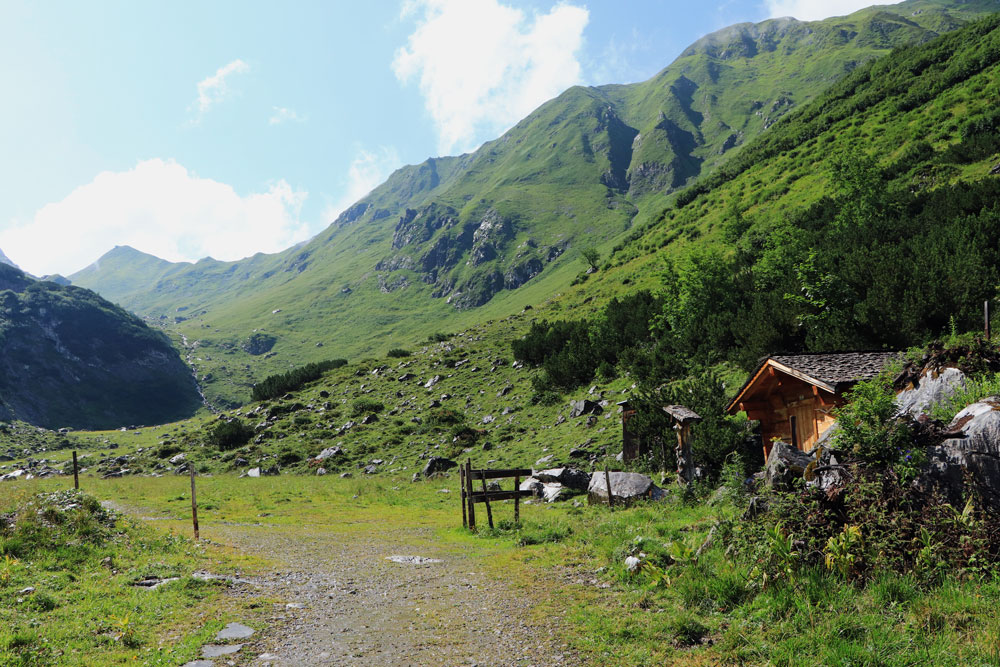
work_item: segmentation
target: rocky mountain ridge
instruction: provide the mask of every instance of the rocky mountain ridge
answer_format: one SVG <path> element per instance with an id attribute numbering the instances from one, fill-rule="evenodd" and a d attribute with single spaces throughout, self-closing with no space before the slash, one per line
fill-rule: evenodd
<path id="1" fill-rule="evenodd" d="M 15 267 L 0 264 L 0 420 L 17 419 L 49 428 L 67 427 L 99 429 L 138 423 L 158 423 L 192 416 L 201 405 L 198 390 L 189 370 L 164 335 L 149 328 L 142 321 L 86 289 L 33 279 Z"/>
<path id="2" fill-rule="evenodd" d="M 678 189 L 727 163 L 747 143 L 859 65 L 900 45 L 924 41 L 1000 6 L 997 1 L 908 0 L 897 5 L 865 9 L 851 15 L 814 22 L 779 19 L 730 27 L 699 40 L 653 79 L 637 84 L 572 88 L 543 105 L 503 135 L 467 155 L 437 158 L 400 169 L 308 243 L 275 255 L 259 255 L 239 261 L 164 265 L 154 258 L 128 258 L 117 248 L 96 266 L 70 278 L 143 315 L 176 322 L 184 334 L 208 344 L 230 346 L 261 327 L 276 337 L 274 366 L 322 359 L 317 348 L 336 340 L 339 357 L 378 352 L 396 336 L 427 335 L 429 327 L 467 326 L 477 317 L 505 316 L 522 308 L 526 300 L 544 298 L 566 287 L 583 268 L 580 251 L 590 246 L 606 249 L 639 227 L 655 223 Z M 489 305 L 489 314 L 464 315 Z M 368 336 L 355 335 L 360 326 Z"/>

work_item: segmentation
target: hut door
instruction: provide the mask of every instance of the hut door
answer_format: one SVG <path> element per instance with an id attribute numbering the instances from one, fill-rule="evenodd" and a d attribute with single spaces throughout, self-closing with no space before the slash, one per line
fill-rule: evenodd
<path id="1" fill-rule="evenodd" d="M 800 449 L 804 451 L 808 450 L 816 441 L 818 436 L 815 415 L 814 411 L 812 407 L 797 407 L 790 410 L 791 414 L 794 418 L 796 441 Z"/>

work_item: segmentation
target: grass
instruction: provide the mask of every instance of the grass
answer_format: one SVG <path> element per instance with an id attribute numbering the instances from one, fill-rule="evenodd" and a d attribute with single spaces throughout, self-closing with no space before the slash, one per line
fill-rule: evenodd
<path id="1" fill-rule="evenodd" d="M 671 492 L 665 502 L 608 510 L 605 506 L 522 505 L 522 526 L 513 526 L 510 502 L 494 506 L 497 529 L 471 534 L 461 528 L 455 476 L 413 484 L 402 475 L 356 479 L 297 477 L 242 479 L 223 475 L 199 479 L 201 534 L 211 540 L 214 525 L 263 522 L 292 532 L 325 531 L 355 540 L 385 529 L 401 534 L 413 528 L 431 532 L 437 544 L 473 557 L 475 566 L 508 583 L 514 595 L 531 595 L 539 601 L 533 612 L 538 618 L 563 617 L 559 630 L 565 642 L 588 662 L 615 665 L 673 664 L 774 664 L 987 665 L 996 664 L 1000 624 L 990 620 L 1000 599 L 1000 581 L 948 581 L 928 589 L 907 578 L 884 575 L 866 584 L 847 583 L 825 570 L 801 570 L 793 580 L 762 585 L 752 566 L 726 551 L 739 535 L 726 531 L 698 560 L 691 555 L 714 524 L 733 520 L 736 508 L 727 502 L 709 508 L 702 498 Z M 149 664 L 178 664 L 171 660 L 190 655 L 227 617 L 218 604 L 219 589 L 183 580 L 156 592 L 130 590 L 97 577 L 69 577 L 48 556 L 27 568 L 13 566 L 14 582 L 0 588 L 5 593 L 32 582 L 44 596 L 27 616 L 19 608 L 0 645 L 17 655 L 55 645 L 69 647 L 62 656 L 43 652 L 60 664 L 83 664 L 87 656 L 106 656 L 108 665 L 137 656 Z M 213 568 L 232 567 L 234 555 L 208 552 L 177 536 L 190 532 L 187 479 L 170 477 L 100 480 L 84 477 L 83 484 L 97 497 L 142 508 L 155 528 L 132 527 L 128 545 L 148 544 L 150 549 L 115 550 L 115 558 L 134 559 L 129 571 L 184 575 L 208 558 Z M 128 615 L 138 646 L 132 649 L 103 636 L 123 632 L 114 625 Z M 20 504 L 34 491 L 52 489 L 62 480 L 38 480 L 18 485 Z M 650 565 L 630 573 L 623 561 L 634 554 Z M 86 595 L 68 594 L 73 585 L 86 585 Z M 268 563 L 242 562 L 250 570 L 267 567 Z M 181 615 L 183 605 L 194 605 L 197 614 Z M 79 573 L 99 572 L 100 565 L 86 565 Z M 101 633 L 83 631 L 85 627 L 102 628 Z M 30 618 L 46 620 L 33 627 Z"/>
<path id="2" fill-rule="evenodd" d="M 164 533 L 102 509 L 93 497 L 69 491 L 33 496 L 33 492 L 55 484 L 20 485 L 17 489 L 6 488 L 0 503 L 0 514 L 14 518 L 14 527 L 0 528 L 0 665 L 65 665 L 120 664 L 177 665 L 198 656 L 200 648 L 227 622 L 238 615 L 241 604 L 223 603 L 225 582 L 205 582 L 190 576 L 199 569 L 224 574 L 241 563 L 241 557 L 195 544 L 175 534 Z M 153 590 L 131 585 L 147 577 L 180 578 Z"/>

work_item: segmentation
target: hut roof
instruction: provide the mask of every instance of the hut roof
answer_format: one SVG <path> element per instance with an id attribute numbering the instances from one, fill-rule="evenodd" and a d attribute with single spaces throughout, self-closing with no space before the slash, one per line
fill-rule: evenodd
<path id="1" fill-rule="evenodd" d="M 833 393 L 839 393 L 858 381 L 874 377 L 885 367 L 887 363 L 898 356 L 899 352 L 844 352 L 769 356 L 762 359 L 747 381 L 740 389 L 729 405 L 729 412 L 741 400 L 746 392 L 754 383 L 765 367 L 769 366 Z"/>

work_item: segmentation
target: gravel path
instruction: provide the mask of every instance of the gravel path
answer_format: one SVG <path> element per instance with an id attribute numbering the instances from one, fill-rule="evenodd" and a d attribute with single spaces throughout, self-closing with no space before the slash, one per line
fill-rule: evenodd
<path id="1" fill-rule="evenodd" d="M 266 665 L 538 665 L 581 664 L 554 635 L 555 622 L 532 620 L 532 600 L 514 594 L 505 584 L 478 571 L 475 559 L 442 547 L 428 530 L 412 529 L 384 535 L 365 530 L 349 537 L 314 531 L 267 526 L 214 526 L 211 539 L 288 564 L 258 578 L 244 594 L 265 596 L 271 609 L 268 628 L 254 637 L 240 652 L 239 664 Z M 386 559 L 393 555 L 419 556 L 440 562 L 398 563 Z"/>

